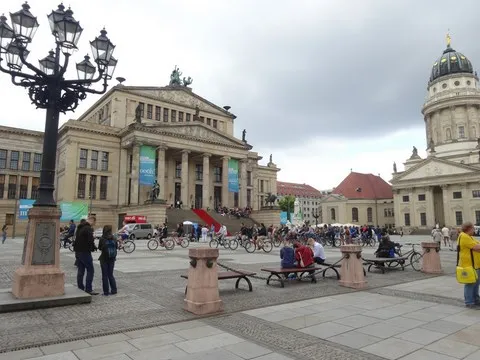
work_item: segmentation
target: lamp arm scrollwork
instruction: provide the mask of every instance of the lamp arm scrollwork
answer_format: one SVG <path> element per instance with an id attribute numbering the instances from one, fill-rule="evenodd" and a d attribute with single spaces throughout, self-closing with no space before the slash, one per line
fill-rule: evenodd
<path id="1" fill-rule="evenodd" d="M 28 68 L 34 72 L 39 76 L 47 76 L 47 74 L 46 74 L 42 71 L 27 61 L 24 55 L 25 48 L 24 47 L 20 47 L 21 51 L 19 52 L 19 56 L 22 63 Z"/>
<path id="2" fill-rule="evenodd" d="M 7 69 L 2 66 L 2 60 L 4 60 L 0 58 L 0 71 L 15 77 L 22 77 L 28 79 L 35 80 L 36 78 L 36 76 L 29 74 L 23 73 L 18 71 L 10 70 Z"/>
<path id="3" fill-rule="evenodd" d="M 58 76 L 61 77 L 64 75 L 67 69 L 69 62 L 70 54 L 65 54 L 65 57 L 64 64 L 60 71 Z"/>
<path id="4" fill-rule="evenodd" d="M 99 82 L 103 77 L 103 75 L 105 71 L 101 69 L 99 69 L 99 75 L 97 78 L 90 80 L 65 80 L 63 83 L 69 86 L 72 85 L 76 85 L 91 84 Z"/>

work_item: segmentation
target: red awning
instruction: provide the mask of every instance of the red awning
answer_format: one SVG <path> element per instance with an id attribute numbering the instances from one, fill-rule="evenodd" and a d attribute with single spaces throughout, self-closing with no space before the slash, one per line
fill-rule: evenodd
<path id="1" fill-rule="evenodd" d="M 146 216 L 130 215 L 125 215 L 124 220 L 127 223 L 146 223 L 147 221 L 147 220 Z"/>

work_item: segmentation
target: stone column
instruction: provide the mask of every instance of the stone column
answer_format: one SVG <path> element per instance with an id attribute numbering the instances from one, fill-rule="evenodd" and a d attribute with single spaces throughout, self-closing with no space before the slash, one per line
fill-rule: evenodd
<path id="1" fill-rule="evenodd" d="M 160 189 L 158 199 L 162 200 L 166 200 L 165 195 L 165 173 L 166 169 L 165 160 L 165 153 L 167 148 L 164 146 L 160 146 L 159 148 L 158 146 L 157 159 L 157 181 L 159 185 Z"/>
<path id="2" fill-rule="evenodd" d="M 434 201 L 433 193 L 433 189 L 432 187 L 428 187 L 427 186 L 425 195 L 426 197 L 426 212 L 427 228 L 428 228 L 432 229 L 435 225 Z"/>
<path id="3" fill-rule="evenodd" d="M 132 162 L 131 185 L 131 196 L 130 201 L 132 205 L 137 205 L 139 202 L 139 177 L 140 155 L 140 144 L 134 144 L 132 151 Z"/>
<path id="4" fill-rule="evenodd" d="M 230 158 L 230 157 L 226 156 L 222 158 L 222 200 L 221 205 L 227 207 L 229 207 L 229 201 L 228 180 L 228 162 Z"/>
<path id="5" fill-rule="evenodd" d="M 206 153 L 204 154 L 203 155 L 203 175 L 202 196 L 202 206 L 205 210 L 211 206 L 210 196 L 210 158 L 211 154 Z"/>
<path id="6" fill-rule="evenodd" d="M 247 205 L 247 159 L 242 159 L 240 162 L 240 179 L 239 200 L 239 207 L 244 209 Z"/>
<path id="7" fill-rule="evenodd" d="M 343 258 L 341 264 L 341 275 L 339 283 L 342 286 L 358 289 L 367 287 L 367 283 L 365 279 L 363 265 L 363 261 L 361 255 L 362 249 L 362 245 L 342 245 L 341 250 Z"/>
<path id="8" fill-rule="evenodd" d="M 190 151 L 186 150 L 182 150 L 182 157 L 181 180 L 181 200 L 183 204 L 183 207 L 188 209 L 190 205 L 189 194 L 189 162 L 189 155 Z"/>
<path id="9" fill-rule="evenodd" d="M 471 132 L 470 127 L 471 121 L 470 123 L 470 118 L 468 110 L 468 105 L 465 105 L 465 135 L 466 139 L 473 140 L 477 140 L 475 139 L 471 139 Z"/>
<path id="10" fill-rule="evenodd" d="M 8 199 L 8 194 L 9 180 L 9 176 L 7 173 L 5 176 L 4 190 L 3 199 Z"/>
<path id="11" fill-rule="evenodd" d="M 415 197 L 416 193 L 414 188 L 410 188 L 409 194 L 410 206 L 409 205 L 410 211 L 410 219 L 411 227 L 415 227 L 419 225 L 420 221 L 419 220 L 421 219 L 417 218 L 417 214 L 418 215 L 416 211 L 416 201 Z"/>
<path id="12" fill-rule="evenodd" d="M 31 198 L 32 187 L 32 183 L 33 179 L 30 175 L 28 178 L 27 193 L 27 197 L 30 198 Z"/>
<path id="13" fill-rule="evenodd" d="M 452 136 L 452 140 L 454 139 L 458 139 L 458 132 L 455 124 L 455 120 L 454 115 L 455 108 L 454 106 L 450 106 L 449 109 L 450 120 Z"/>
<path id="14" fill-rule="evenodd" d="M 451 226 L 455 224 L 451 220 L 451 215 L 450 217 L 451 210 L 449 204 L 450 204 L 449 197 L 448 185 L 441 185 L 442 191 L 443 201 L 444 219 L 444 223 L 446 224 L 441 224 L 439 221 L 441 219 L 437 219 L 438 223 L 439 222 L 439 226 L 442 227 L 444 225 Z"/>

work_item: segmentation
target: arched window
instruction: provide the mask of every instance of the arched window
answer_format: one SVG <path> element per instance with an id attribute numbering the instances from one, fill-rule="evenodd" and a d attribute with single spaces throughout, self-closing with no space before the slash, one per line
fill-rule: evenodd
<path id="1" fill-rule="evenodd" d="M 451 132 L 450 128 L 447 128 L 446 131 L 446 140 L 451 140 Z"/>
<path id="2" fill-rule="evenodd" d="M 373 211 L 371 207 L 367 208 L 367 222 L 369 222 L 369 223 L 373 222 Z"/>
<path id="3" fill-rule="evenodd" d="M 358 222 L 358 208 L 354 207 L 353 209 L 352 207 L 352 222 Z"/>
<path id="4" fill-rule="evenodd" d="M 336 220 L 335 208 L 334 210 L 333 207 L 330 211 L 331 215 L 330 218 L 331 216 L 331 220 Z"/>

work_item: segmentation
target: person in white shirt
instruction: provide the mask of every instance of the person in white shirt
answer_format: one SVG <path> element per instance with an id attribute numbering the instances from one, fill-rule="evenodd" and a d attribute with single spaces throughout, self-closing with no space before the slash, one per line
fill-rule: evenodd
<path id="1" fill-rule="evenodd" d="M 309 238 L 307 242 L 308 245 L 312 248 L 314 255 L 314 260 L 316 264 L 322 264 L 325 262 L 326 258 L 324 249 L 322 245 L 314 240 L 313 238 Z"/>
<path id="2" fill-rule="evenodd" d="M 222 224 L 217 234 L 218 235 L 222 238 L 225 238 L 227 235 L 227 230 L 226 226 Z"/>
<path id="3" fill-rule="evenodd" d="M 202 241 L 203 242 L 207 242 L 208 228 L 207 229 L 206 225 L 203 225 L 201 229 Z"/>
<path id="4" fill-rule="evenodd" d="M 450 231 L 448 227 L 444 226 L 441 230 L 444 242 L 444 246 L 447 247 L 447 246 L 450 247 Z"/>

